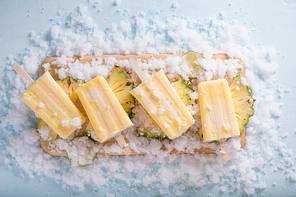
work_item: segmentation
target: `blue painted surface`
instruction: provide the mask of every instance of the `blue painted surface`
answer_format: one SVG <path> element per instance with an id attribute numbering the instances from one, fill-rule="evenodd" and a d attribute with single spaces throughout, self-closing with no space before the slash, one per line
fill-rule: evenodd
<path id="1" fill-rule="evenodd" d="M 278 121 L 280 125 L 279 131 L 283 133 L 289 133 L 287 137 L 283 139 L 288 149 L 296 150 L 296 128 L 295 124 L 296 114 L 296 65 L 295 61 L 296 43 L 295 35 L 296 29 L 296 1 L 291 0 L 281 1 L 272 0 L 260 1 L 253 0 L 247 1 L 217 1 L 213 0 L 205 1 L 191 1 L 187 0 L 179 1 L 178 9 L 174 10 L 170 7 L 174 1 L 134 1 L 131 0 L 123 1 L 117 6 L 113 6 L 113 1 L 103 1 L 98 8 L 93 8 L 88 1 L 69 0 L 61 1 L 56 0 L 50 1 L 16 1 L 2 0 L 0 3 L 0 62 L 0 84 L 4 83 L 3 77 L 8 55 L 16 56 L 27 47 L 32 45 L 29 40 L 28 36 L 32 30 L 38 32 L 42 30 L 47 31 L 56 21 L 49 20 L 56 15 L 60 11 L 59 19 L 65 19 L 67 15 L 79 5 L 82 4 L 89 6 L 89 11 L 97 23 L 100 30 L 104 30 L 108 24 L 118 22 L 122 20 L 131 21 L 136 14 L 142 11 L 146 13 L 146 18 L 157 14 L 160 19 L 172 18 L 176 15 L 188 16 L 192 18 L 201 19 L 205 19 L 211 17 L 218 17 L 222 13 L 225 21 L 230 22 L 234 20 L 251 30 L 251 39 L 255 45 L 267 47 L 273 47 L 279 52 L 276 61 L 280 66 L 276 74 L 278 82 L 285 89 L 290 89 L 289 93 L 284 94 L 283 103 L 283 114 Z M 83 193 L 74 191 L 68 188 L 64 190 L 61 184 L 56 183 L 52 178 L 43 177 L 41 182 L 39 178 L 29 179 L 18 167 L 16 163 L 9 170 L 2 159 L 6 156 L 2 154 L 0 156 L 0 196 L 68 196 L 72 195 L 87 196 L 93 195 L 100 196 L 107 193 L 120 193 L 120 187 L 113 186 L 94 193 L 92 189 L 86 189 Z M 266 166 L 266 174 L 261 177 L 269 187 L 261 192 L 254 193 L 259 196 L 265 195 L 270 196 L 296 196 L 295 184 L 285 181 L 286 177 L 283 171 L 273 172 L 273 167 Z M 227 193 L 219 194 L 219 187 L 204 187 L 199 190 L 199 195 L 213 194 L 227 196 Z M 128 14 L 125 15 L 115 12 L 119 9 L 123 10 L 127 8 Z M 0 128 L 0 139 L 5 139 L 5 135 L 2 128 Z M 145 196 L 157 194 L 152 191 L 150 193 L 140 194 Z M 189 189 L 185 195 L 189 196 L 193 195 Z M 281 160 L 277 154 L 275 162 Z M 278 184 L 274 187 L 270 186 L 276 181 Z"/>

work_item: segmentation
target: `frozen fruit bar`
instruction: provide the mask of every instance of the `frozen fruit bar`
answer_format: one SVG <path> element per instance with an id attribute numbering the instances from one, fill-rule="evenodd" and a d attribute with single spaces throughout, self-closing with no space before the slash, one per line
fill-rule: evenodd
<path id="1" fill-rule="evenodd" d="M 35 83 L 20 96 L 20 99 L 26 103 L 30 108 L 52 128 L 61 138 L 65 139 L 84 123 L 85 118 L 81 112 L 77 108 L 66 94 L 50 75 L 49 72 L 45 72 Z"/>
<path id="2" fill-rule="evenodd" d="M 78 88 L 77 93 L 80 100 L 86 112 L 94 130 L 100 142 L 102 143 L 110 139 L 118 134 L 122 131 L 133 126 L 133 124 L 113 92 L 110 88 L 106 81 L 104 77 L 99 76 L 86 83 L 82 86 Z"/>
<path id="3" fill-rule="evenodd" d="M 170 139 L 174 139 L 179 136 L 186 131 L 193 125 L 195 121 L 185 105 L 182 101 L 162 70 L 160 70 L 153 76 L 138 86 L 138 87 L 131 91 L 131 93 L 140 103 L 154 120 L 158 125 Z"/>
<path id="4" fill-rule="evenodd" d="M 202 123 L 202 129 L 204 141 L 212 141 L 221 139 L 226 138 L 238 136 L 240 135 L 238 124 L 232 99 L 231 94 L 228 83 L 225 79 L 220 79 L 211 81 L 201 82 L 198 86 L 199 100 L 201 117 Z"/>

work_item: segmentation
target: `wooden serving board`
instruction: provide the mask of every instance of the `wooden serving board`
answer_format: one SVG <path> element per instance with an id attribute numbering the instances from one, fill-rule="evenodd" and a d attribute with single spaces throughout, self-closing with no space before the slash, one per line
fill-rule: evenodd
<path id="1" fill-rule="evenodd" d="M 184 54 L 161 54 L 157 55 L 149 54 L 142 54 L 140 55 L 104 55 L 97 57 L 91 55 L 85 56 L 81 61 L 79 56 L 73 56 L 74 61 L 78 60 L 82 63 L 89 63 L 95 58 L 100 58 L 104 59 L 109 57 L 113 57 L 119 60 L 124 60 L 132 58 L 136 60 L 140 60 L 142 61 L 150 59 L 152 56 L 156 59 L 164 59 L 170 56 L 181 56 Z M 49 147 L 49 142 L 45 141 L 40 137 L 41 146 L 45 152 L 54 156 L 66 156 L 66 151 L 64 150 L 60 152 L 53 152 Z M 40 77 L 44 72 L 44 68 L 42 65 L 47 63 L 51 63 L 58 57 L 51 57 L 44 60 L 41 65 L 39 75 Z M 198 149 L 195 149 L 194 152 L 205 153 L 211 153 L 215 155 L 216 151 L 209 148 L 202 148 Z M 214 54 L 211 59 L 215 59 L 219 57 L 222 61 L 229 59 L 229 56 L 226 54 Z M 52 70 L 48 70 L 54 79 L 59 79 L 57 75 L 54 70 L 59 68 L 55 65 L 51 65 Z M 79 98 L 75 104 L 82 113 L 87 117 L 80 101 L 79 102 Z M 243 147 L 245 143 L 245 131 L 240 135 L 241 141 L 241 147 Z M 105 141 L 105 145 L 110 146 L 115 143 L 117 143 L 115 139 L 113 138 L 106 142 Z M 99 151 L 98 154 L 117 155 L 124 155 L 124 153 L 106 153 L 103 151 Z M 189 154 L 185 151 L 178 151 L 174 148 L 171 152 L 171 154 L 175 153 L 180 154 Z M 81 130 L 85 130 L 86 126 L 89 121 L 88 117 L 86 121 L 82 126 Z M 147 154 L 146 152 L 142 152 L 138 153 L 132 150 L 131 155 L 142 154 Z M 244 69 L 239 69 L 238 71 L 243 77 L 245 76 Z M 125 138 L 124 132 L 122 134 L 128 144 L 129 141 L 128 138 Z M 166 148 L 162 146 L 161 150 L 166 150 Z M 241 59 L 239 62 L 242 65 Z"/>

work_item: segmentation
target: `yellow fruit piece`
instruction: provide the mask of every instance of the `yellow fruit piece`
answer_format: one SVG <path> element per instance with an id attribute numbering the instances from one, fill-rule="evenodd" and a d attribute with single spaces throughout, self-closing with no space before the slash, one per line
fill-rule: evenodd
<path id="1" fill-rule="evenodd" d="M 242 83 L 242 77 L 238 74 L 234 79 L 229 88 L 230 88 L 231 93 L 234 106 L 238 123 L 240 130 L 241 134 L 245 130 L 245 126 L 249 121 L 250 115 L 251 117 L 254 113 L 254 109 L 253 107 L 255 100 L 252 96 L 252 89 L 248 86 Z"/>
<path id="2" fill-rule="evenodd" d="M 70 76 L 63 80 L 58 80 L 56 81 L 58 84 L 69 97 L 72 102 L 75 103 L 78 98 L 76 91 L 78 87 L 82 85 L 84 82 L 84 81 L 80 79 L 76 80 L 72 79 Z"/>
<path id="3" fill-rule="evenodd" d="M 109 79 L 108 84 L 118 100 L 126 112 L 129 116 L 130 117 L 132 117 L 132 110 L 135 106 L 135 99 L 130 93 L 134 86 L 134 83 L 131 78 L 129 74 L 121 69 L 119 66 L 115 66 L 111 74 Z"/>

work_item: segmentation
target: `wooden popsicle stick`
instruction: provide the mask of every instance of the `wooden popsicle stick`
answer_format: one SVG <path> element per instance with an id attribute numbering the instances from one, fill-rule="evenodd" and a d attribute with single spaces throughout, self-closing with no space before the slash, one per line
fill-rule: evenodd
<path id="1" fill-rule="evenodd" d="M 228 160 L 229 162 L 229 153 L 226 141 L 224 140 L 226 139 L 221 139 L 220 142 L 220 146 L 222 153 L 223 160 L 227 162 Z"/>
<path id="2" fill-rule="evenodd" d="M 131 58 L 128 60 L 133 69 L 137 74 L 143 83 L 147 78 L 145 74 L 138 64 L 135 60 L 134 58 Z"/>
<path id="3" fill-rule="evenodd" d="M 28 75 L 22 67 L 20 67 L 20 65 L 16 63 L 14 63 L 13 66 L 14 70 L 18 73 L 25 82 L 26 84 L 30 86 L 34 84 L 34 80 Z"/>
<path id="4" fill-rule="evenodd" d="M 127 143 L 125 141 L 122 135 L 120 134 L 116 136 L 115 137 L 115 138 L 118 143 L 126 155 L 130 155 L 131 154 L 131 150 Z"/>

